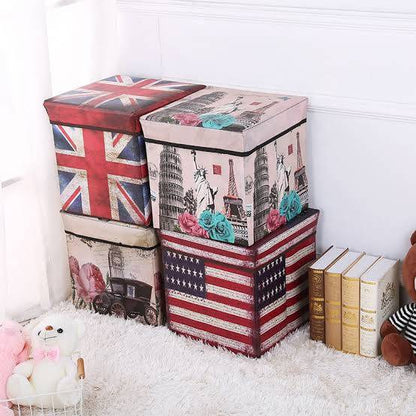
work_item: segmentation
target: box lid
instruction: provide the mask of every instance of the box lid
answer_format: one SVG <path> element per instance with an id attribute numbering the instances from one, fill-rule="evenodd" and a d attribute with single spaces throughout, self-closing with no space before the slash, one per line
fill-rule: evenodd
<path id="1" fill-rule="evenodd" d="M 199 85 L 166 80 L 152 79 L 122 75 L 116 75 L 45 100 L 44 105 L 48 113 L 51 123 L 95 128 L 128 133 L 141 133 L 141 128 L 139 120 L 140 116 L 179 99 L 203 88 L 203 85 Z"/>
<path id="2" fill-rule="evenodd" d="M 224 152 L 232 154 L 250 153 L 263 145 L 269 140 L 274 140 L 306 121 L 307 98 L 302 97 L 237 90 L 221 88 L 210 86 L 176 102 L 141 117 L 142 128 L 147 142 L 176 144 L 181 147 L 189 147 L 195 149 Z"/>
<path id="3" fill-rule="evenodd" d="M 159 245 L 159 241 L 155 229 L 151 228 L 146 228 L 130 224 L 123 223 L 115 221 L 98 219 L 98 218 L 61 212 L 65 230 L 68 233 L 76 235 L 80 237 L 84 237 L 111 243 L 145 249 L 153 249 Z"/>

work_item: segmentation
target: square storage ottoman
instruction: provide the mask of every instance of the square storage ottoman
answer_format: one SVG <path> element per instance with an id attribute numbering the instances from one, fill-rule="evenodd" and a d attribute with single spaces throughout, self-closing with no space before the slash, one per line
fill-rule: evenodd
<path id="1" fill-rule="evenodd" d="M 151 220 L 147 162 L 139 117 L 144 114 L 185 96 L 204 87 L 202 86 L 171 81 L 116 75 L 46 100 L 44 104 L 49 116 L 53 130 L 63 211 L 148 226 Z"/>
<path id="2" fill-rule="evenodd" d="M 102 314 L 109 314 L 127 318 L 137 319 L 142 322 L 152 325 L 162 324 L 164 320 L 163 308 L 164 304 L 161 275 L 160 260 L 161 255 L 158 238 L 154 229 L 67 213 L 62 213 L 66 233 L 72 286 L 72 300 L 76 307 L 88 308 Z"/>
<path id="3" fill-rule="evenodd" d="M 173 331 L 204 341 L 210 344 L 224 347 L 232 351 L 254 357 L 259 357 L 289 333 L 308 320 L 308 266 L 316 258 L 315 237 L 319 211 L 308 209 L 291 222 L 249 248 L 240 247 L 170 231 L 160 231 L 168 327 Z"/>
<path id="4" fill-rule="evenodd" d="M 300 214 L 308 205 L 308 184 L 305 168 L 306 111 L 308 99 L 299 97 L 208 87 L 181 100 L 141 117 L 149 166 L 154 227 L 242 246 L 250 246 Z"/>

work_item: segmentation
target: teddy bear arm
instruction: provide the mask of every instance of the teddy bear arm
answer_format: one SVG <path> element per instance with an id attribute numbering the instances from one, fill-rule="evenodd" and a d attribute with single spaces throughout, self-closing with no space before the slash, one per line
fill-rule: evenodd
<path id="1" fill-rule="evenodd" d="M 413 314 L 414 304 L 407 304 L 402 307 L 393 314 L 390 316 L 389 320 L 393 326 L 397 329 L 398 332 L 402 332 L 407 326 Z"/>
<path id="2" fill-rule="evenodd" d="M 33 360 L 29 360 L 21 363 L 16 366 L 13 372 L 15 374 L 23 375 L 24 377 L 29 378 L 32 374 L 34 366 L 34 362 Z"/>

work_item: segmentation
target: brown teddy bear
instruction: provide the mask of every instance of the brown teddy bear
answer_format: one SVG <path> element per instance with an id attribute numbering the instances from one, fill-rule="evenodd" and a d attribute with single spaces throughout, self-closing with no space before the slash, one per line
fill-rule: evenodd
<path id="1" fill-rule="evenodd" d="M 380 330 L 382 340 L 381 349 L 384 359 L 392 365 L 398 366 L 407 365 L 411 363 L 416 364 L 416 303 L 411 303 L 406 305 L 393 314 L 390 318 L 383 323 Z M 408 294 L 412 300 L 416 302 L 416 292 L 415 288 L 416 270 L 416 230 L 412 235 L 410 240 L 412 245 L 403 262 L 402 271 L 403 281 Z"/>

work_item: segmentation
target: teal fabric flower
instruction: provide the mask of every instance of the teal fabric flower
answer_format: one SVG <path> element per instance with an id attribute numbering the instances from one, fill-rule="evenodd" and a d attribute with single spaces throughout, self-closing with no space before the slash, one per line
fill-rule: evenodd
<path id="1" fill-rule="evenodd" d="M 208 232 L 216 226 L 216 222 L 217 220 L 214 213 L 213 214 L 210 210 L 206 210 L 201 213 L 201 214 L 198 220 L 199 225 L 203 228 Z"/>
<path id="2" fill-rule="evenodd" d="M 235 237 L 234 230 L 232 225 L 225 216 L 221 213 L 214 213 L 215 221 L 215 227 L 209 231 L 209 235 L 211 239 L 224 242 L 233 243 L 235 242 Z"/>
<path id="3" fill-rule="evenodd" d="M 201 227 L 207 231 L 210 238 L 214 240 L 231 243 L 235 243 L 235 236 L 233 226 L 223 214 L 219 212 L 212 213 L 211 211 L 207 210 L 200 215 L 198 222 Z"/>
<path id="4" fill-rule="evenodd" d="M 289 221 L 296 217 L 297 215 L 301 213 L 302 209 L 302 204 L 299 195 L 293 190 L 283 196 L 279 209 L 280 214 L 286 217 L 286 220 Z"/>
<path id="5" fill-rule="evenodd" d="M 202 126 L 205 128 L 216 129 L 220 130 L 231 125 L 235 122 L 235 118 L 232 116 L 227 114 L 223 114 L 207 113 L 208 114 L 203 114 L 199 117 L 202 121 Z"/>

